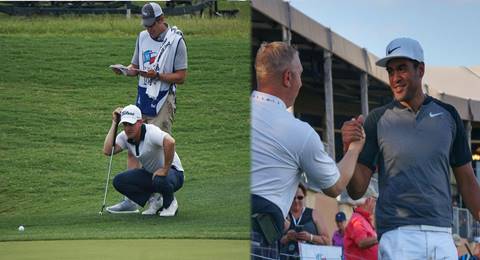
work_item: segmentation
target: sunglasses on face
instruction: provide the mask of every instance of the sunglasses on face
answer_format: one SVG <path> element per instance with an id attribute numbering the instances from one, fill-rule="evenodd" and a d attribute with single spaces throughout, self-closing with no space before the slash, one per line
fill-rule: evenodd
<path id="1" fill-rule="evenodd" d="M 297 196 L 294 198 L 300 201 L 304 199 L 304 196 Z"/>

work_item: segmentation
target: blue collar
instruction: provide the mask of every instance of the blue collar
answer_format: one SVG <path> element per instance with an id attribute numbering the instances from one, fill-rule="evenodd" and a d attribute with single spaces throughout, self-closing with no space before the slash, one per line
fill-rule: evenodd
<path id="1" fill-rule="evenodd" d="M 422 106 L 429 104 L 429 103 L 434 100 L 433 99 L 431 96 L 427 95 L 425 95 L 425 98 L 422 104 Z M 393 104 L 397 107 L 403 109 L 405 109 L 408 108 L 403 105 L 398 101 L 394 99 L 393 100 Z"/>

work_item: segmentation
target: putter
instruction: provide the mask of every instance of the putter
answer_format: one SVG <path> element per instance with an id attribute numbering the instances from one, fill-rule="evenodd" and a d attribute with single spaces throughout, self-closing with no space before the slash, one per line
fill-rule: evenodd
<path id="1" fill-rule="evenodd" d="M 114 128 L 114 133 L 112 145 L 111 153 L 109 161 L 109 165 L 108 170 L 105 187 L 103 203 L 99 212 L 99 215 L 103 215 L 103 212 L 105 208 L 106 204 L 106 199 L 108 191 L 108 186 L 111 172 L 113 155 L 114 154 L 115 142 L 118 127 L 118 123 L 117 123 Z M 119 122 L 120 120 L 120 116 L 117 112 L 116 117 L 116 122 Z"/>
<path id="2" fill-rule="evenodd" d="M 464 244 L 471 258 L 473 255 L 469 247 L 468 243 L 466 243 Z"/>

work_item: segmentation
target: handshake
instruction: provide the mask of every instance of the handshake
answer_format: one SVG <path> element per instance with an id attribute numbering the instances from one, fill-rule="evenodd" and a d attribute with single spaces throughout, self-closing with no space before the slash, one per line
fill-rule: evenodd
<path id="1" fill-rule="evenodd" d="M 363 127 L 364 119 L 362 115 L 360 115 L 356 118 L 352 118 L 352 120 L 344 122 L 341 129 L 343 146 L 344 148 L 344 153 L 346 153 L 349 149 L 354 150 L 361 151 L 365 142 L 365 137 L 366 139 L 365 133 Z"/>

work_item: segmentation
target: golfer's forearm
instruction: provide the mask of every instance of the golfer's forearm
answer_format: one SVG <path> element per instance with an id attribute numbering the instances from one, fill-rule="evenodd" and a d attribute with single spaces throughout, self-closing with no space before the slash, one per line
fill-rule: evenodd
<path id="1" fill-rule="evenodd" d="M 362 165 L 362 164 L 358 163 L 355 168 L 353 175 L 348 185 L 347 186 L 347 190 L 348 194 L 352 199 L 356 200 L 361 198 L 365 193 L 368 188 L 370 181 L 371 177 L 373 173 L 368 167 Z"/>
<path id="2" fill-rule="evenodd" d="M 164 150 L 164 165 L 163 169 L 166 169 L 167 173 L 170 168 L 172 164 L 175 152 L 175 140 L 171 137 L 168 136 L 167 138 L 166 136 L 163 142 Z"/>
<path id="3" fill-rule="evenodd" d="M 474 179 L 469 183 L 465 183 L 464 185 L 460 186 L 460 192 L 465 203 L 467 207 L 471 213 L 477 221 L 480 221 L 480 189 L 475 179 Z"/>
<path id="4" fill-rule="evenodd" d="M 471 163 L 467 163 L 462 166 L 454 168 L 453 169 L 454 174 L 457 182 L 457 186 L 462 197 L 467 207 L 476 220 L 480 220 L 480 188 L 476 180 Z"/>
<path id="5" fill-rule="evenodd" d="M 113 143 L 113 139 L 115 135 L 115 132 L 116 124 L 113 120 L 112 123 L 111 127 L 108 132 L 105 138 L 104 143 L 103 151 L 106 156 L 111 155 Z"/>
<path id="6" fill-rule="evenodd" d="M 338 168 L 340 173 L 340 178 L 337 183 L 337 184 L 342 191 L 344 190 L 351 179 L 353 175 L 357 161 L 359 153 L 359 151 L 351 149 L 349 149 L 342 159 L 337 165 Z"/>
<path id="7" fill-rule="evenodd" d="M 345 190 L 353 175 L 357 164 L 357 160 L 360 152 L 361 147 L 355 147 L 351 145 L 340 162 L 336 164 L 340 173 L 340 177 L 335 184 L 331 187 L 327 189 L 322 190 L 326 195 L 331 197 L 335 197 Z"/>

